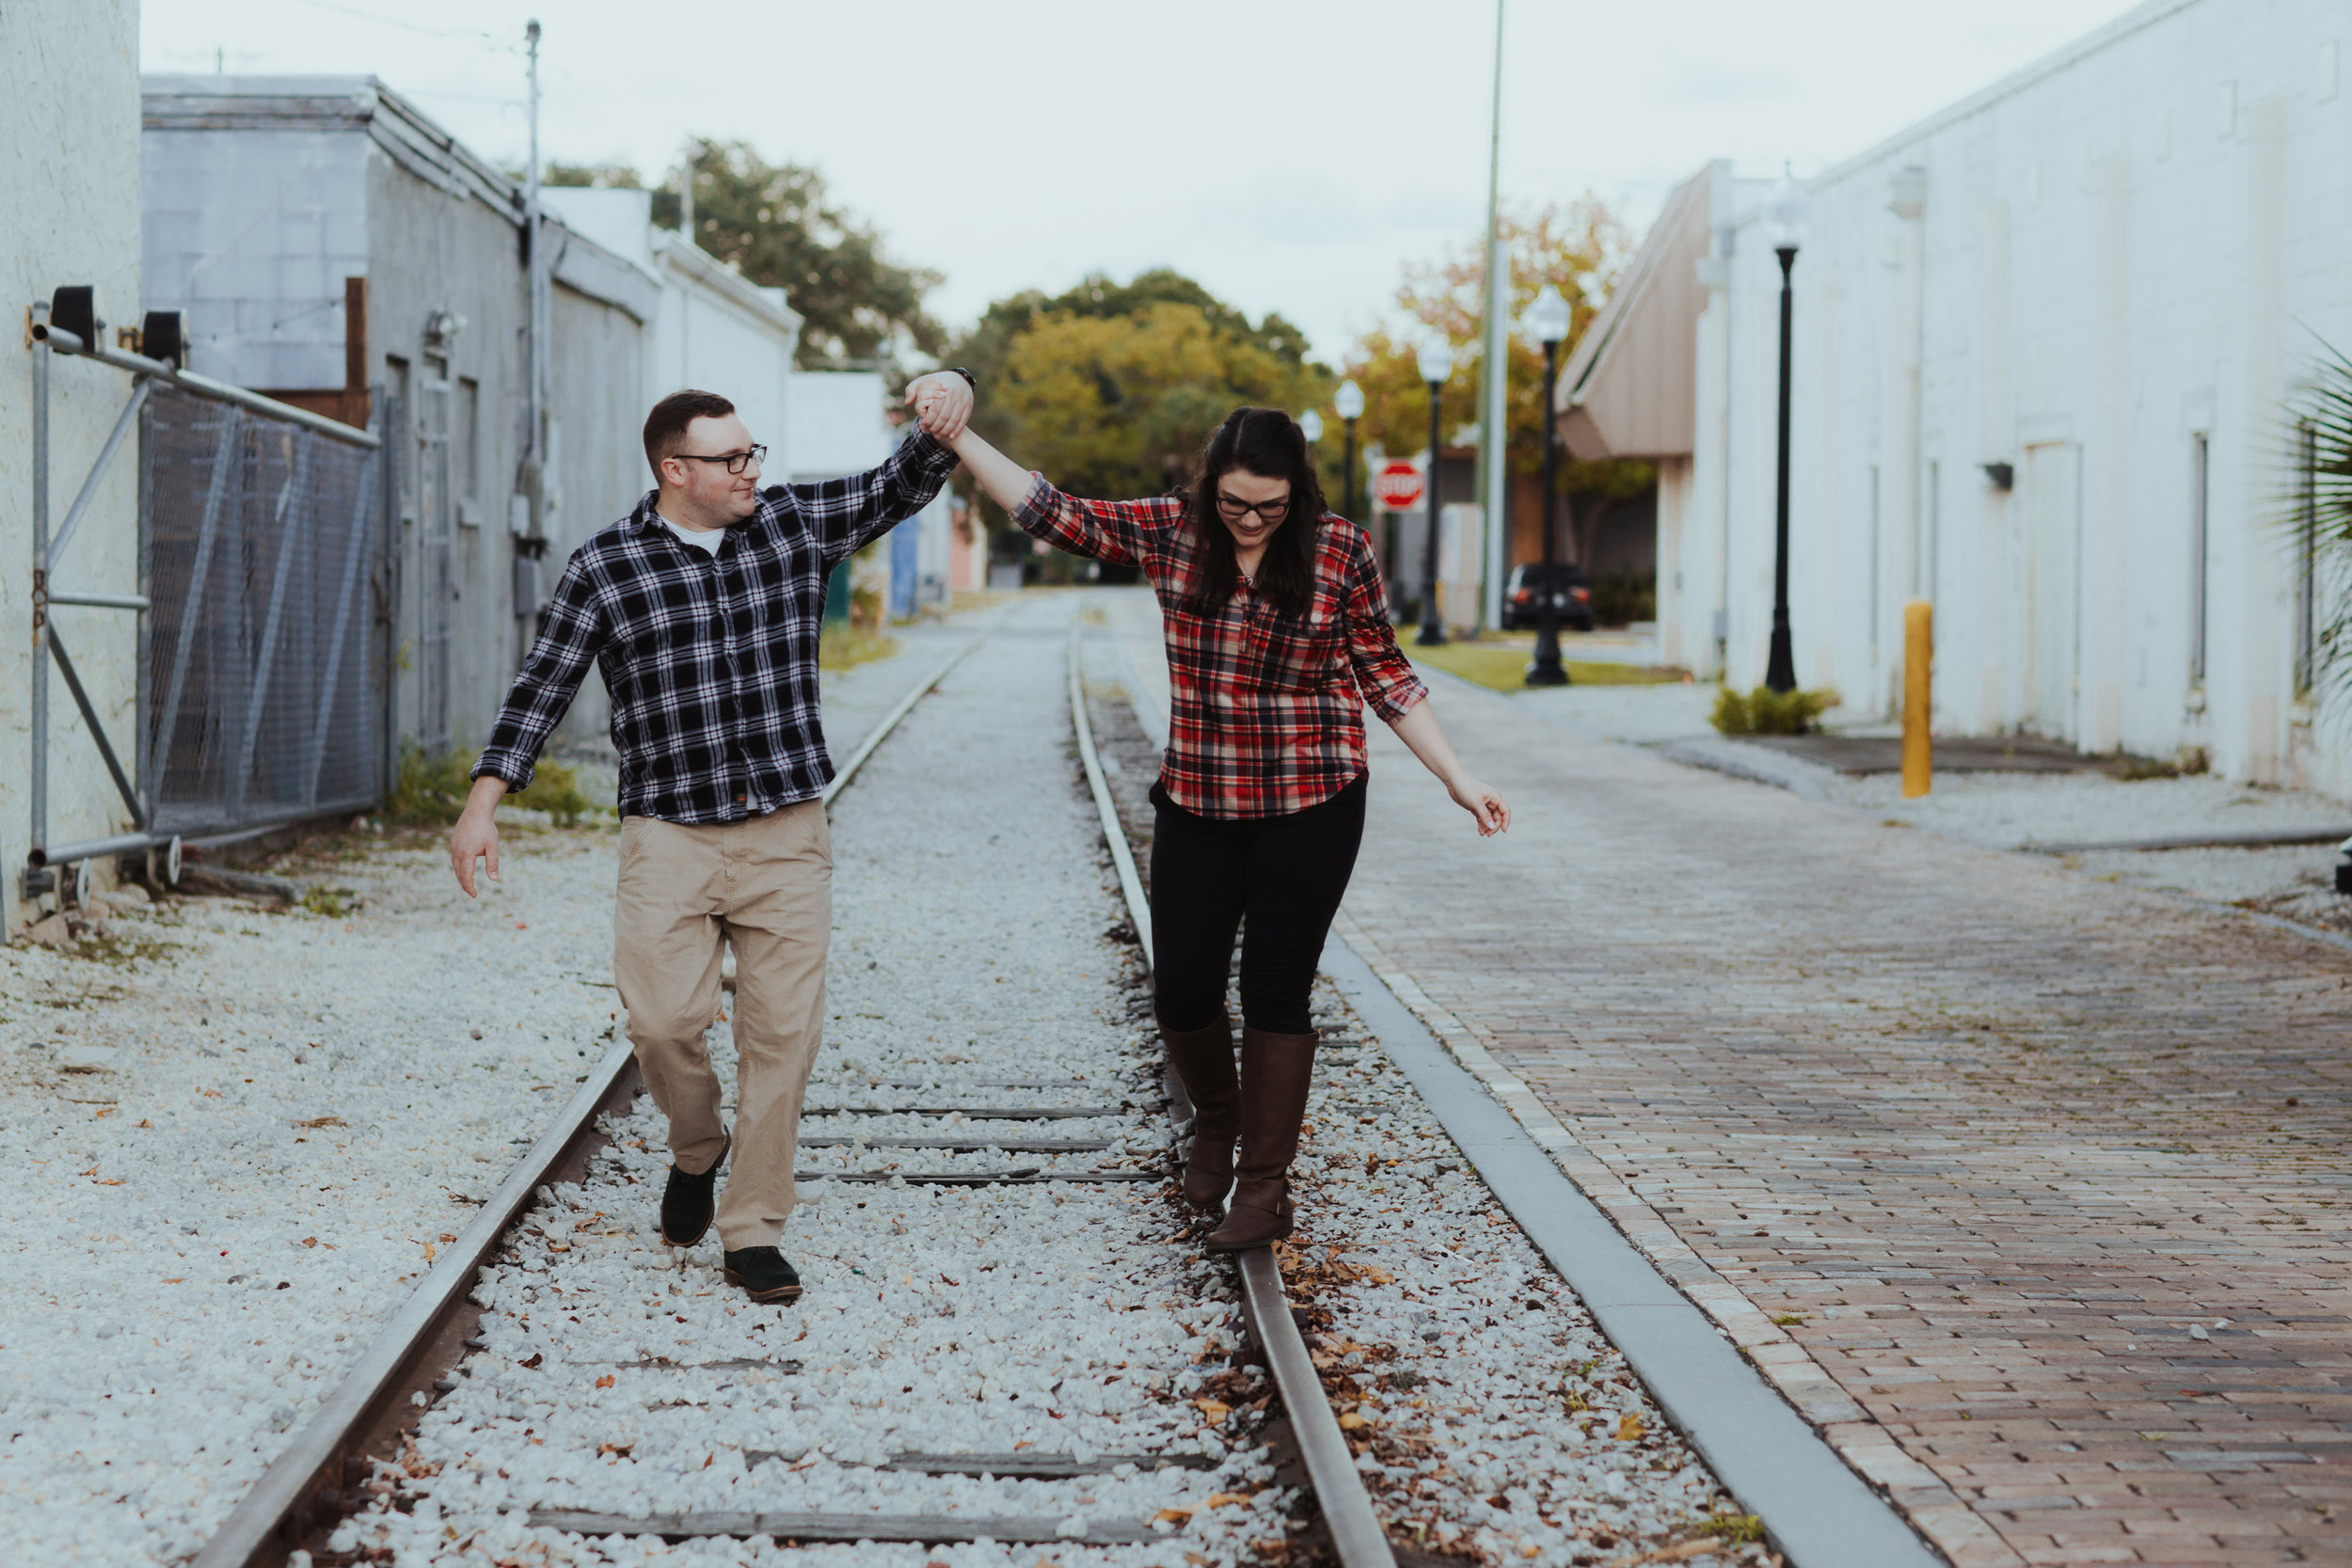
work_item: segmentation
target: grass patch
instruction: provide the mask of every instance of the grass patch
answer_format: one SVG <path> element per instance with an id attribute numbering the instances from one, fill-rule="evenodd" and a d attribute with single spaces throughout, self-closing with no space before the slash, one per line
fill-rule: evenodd
<path id="1" fill-rule="evenodd" d="M 1526 688 L 1525 671 L 1533 657 L 1532 644 L 1484 641 L 1474 642 L 1455 641 L 1433 648 L 1406 644 L 1407 656 L 1480 686 L 1499 691 L 1516 691 Z M 1679 669 L 1563 658 L 1563 667 L 1574 686 L 1641 686 L 1682 683 L 1687 676 Z"/>
<path id="2" fill-rule="evenodd" d="M 899 651 L 899 641 L 884 633 L 850 624 L 834 622 L 825 624 L 820 635 L 819 670 L 837 672 L 847 671 L 860 664 L 891 657 Z"/>
<path id="3" fill-rule="evenodd" d="M 1839 698 L 1834 690 L 1775 692 L 1761 685 L 1744 695 L 1725 686 L 1719 693 L 1709 722 L 1724 735 L 1802 735 L 1811 730 L 1820 715 L 1837 705 Z"/>
<path id="4" fill-rule="evenodd" d="M 396 823 L 405 826 L 450 826 L 457 821 L 471 787 L 472 753 L 453 750 L 432 757 L 413 748 L 404 752 L 395 789 L 386 813 Z M 576 771 L 570 765 L 544 760 L 537 765 L 532 784 L 523 791 L 508 793 L 504 802 L 548 813 L 559 826 L 569 828 L 596 814 L 597 809 L 580 787 Z"/>
<path id="5" fill-rule="evenodd" d="M 1695 1536 L 1740 1544 L 1764 1544 L 1768 1541 L 1764 1525 L 1758 1516 L 1752 1514 L 1720 1514 L 1694 1524 L 1691 1532 Z"/>

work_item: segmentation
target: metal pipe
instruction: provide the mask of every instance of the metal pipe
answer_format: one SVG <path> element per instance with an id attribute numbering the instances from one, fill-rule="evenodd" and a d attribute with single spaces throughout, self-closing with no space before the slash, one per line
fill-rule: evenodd
<path id="1" fill-rule="evenodd" d="M 58 866 L 114 854 L 132 853 L 167 846 L 174 835 L 158 835 L 147 832 L 136 832 L 37 849 L 27 858 L 34 867 Z"/>
<path id="2" fill-rule="evenodd" d="M 151 608 L 151 600 L 146 594 L 62 592 L 52 590 L 45 594 L 46 603 L 53 606 L 59 605 L 115 609 L 145 611 Z"/>
<path id="3" fill-rule="evenodd" d="M 1524 678 L 1528 686 L 1563 686 L 1570 683 L 1561 659 L 1559 641 L 1559 576 L 1556 564 L 1555 530 L 1558 443 L 1554 406 L 1559 341 L 1547 341 L 1543 345 L 1545 356 L 1542 401 L 1543 435 L 1540 504 L 1542 562 L 1535 654 Z"/>
<path id="4" fill-rule="evenodd" d="M 28 698 L 29 743 L 29 859 L 38 866 L 46 837 L 48 807 L 48 662 L 45 656 L 46 607 L 44 603 L 49 539 L 50 375 L 53 352 L 47 327 L 48 305 L 39 303 L 33 308 L 32 512 L 31 521 L 34 588 L 32 666 Z"/>
<path id="5" fill-rule="evenodd" d="M 148 399 L 152 383 L 142 377 L 135 383 L 133 390 L 48 548 L 43 567 L 53 573 L 84 515 L 95 498 L 104 475 L 121 443 Z"/>
<path id="6" fill-rule="evenodd" d="M 1441 467 L 1439 441 L 1442 381 L 1429 380 L 1430 416 L 1428 469 L 1422 502 L 1425 521 L 1424 558 L 1417 645 L 1428 646 L 1442 645 L 1448 642 L 1438 597 L 1438 578 L 1439 563 L 1438 519 L 1438 482 Z"/>
<path id="7" fill-rule="evenodd" d="M 111 744 L 98 713 L 53 626 L 49 629 L 48 647 L 88 729 L 92 739 L 132 815 L 135 825 L 143 828 L 148 824 L 135 786 L 125 771 Z"/>
<path id="8" fill-rule="evenodd" d="M 372 449 L 381 445 L 377 436 L 244 388 L 122 350 L 86 345 L 73 334 L 37 321 L 32 332 L 38 344 L 45 344 L 58 351 L 87 357 L 143 377 L 165 381 L 190 392 L 294 423 L 313 432 L 350 445 Z"/>
<path id="9" fill-rule="evenodd" d="M 1782 277 L 1779 325 L 1778 408 L 1773 608 L 1766 685 L 1773 692 L 1786 693 L 1796 689 L 1788 601 L 1791 385 L 1792 293 L 1791 272 L 1797 249 L 1793 245 L 1776 247 Z"/>

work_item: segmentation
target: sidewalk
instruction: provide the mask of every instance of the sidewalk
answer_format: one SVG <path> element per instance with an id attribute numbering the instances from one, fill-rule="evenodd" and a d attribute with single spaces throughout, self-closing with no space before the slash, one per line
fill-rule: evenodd
<path id="1" fill-rule="evenodd" d="M 1376 724 L 1370 827 L 1346 911 L 1358 937 L 1419 984 L 1424 1009 L 1486 1049 L 1536 1091 L 1576 1141 L 1563 1164 L 1958 1563 L 2137 1561 L 2255 1563 L 2352 1560 L 2352 1212 L 2344 1148 L 2352 1097 L 2351 954 L 2253 921 L 1687 767 L 1538 721 L 1512 702 L 1449 684 L 1439 708 L 1465 758 L 1513 800 L 1518 825 L 1484 846 L 1431 781 Z"/>

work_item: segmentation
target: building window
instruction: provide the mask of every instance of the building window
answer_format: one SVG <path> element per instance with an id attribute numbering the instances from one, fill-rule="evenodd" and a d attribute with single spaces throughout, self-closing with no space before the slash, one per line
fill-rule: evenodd
<path id="1" fill-rule="evenodd" d="M 460 494 L 467 502 L 478 502 L 481 497 L 481 448 L 480 388 L 478 379 L 461 377 L 458 382 L 458 406 L 456 410 Z"/>
<path id="2" fill-rule="evenodd" d="M 1869 468 L 1868 501 L 1868 636 L 1869 662 L 1875 668 L 1881 657 L 1881 469 L 1875 465 Z"/>
<path id="3" fill-rule="evenodd" d="M 2189 676 L 2191 687 L 2202 688 L 2207 672 L 2209 582 L 2209 496 L 2210 437 L 2205 432 L 2192 436 L 2190 491 L 2190 576 Z"/>

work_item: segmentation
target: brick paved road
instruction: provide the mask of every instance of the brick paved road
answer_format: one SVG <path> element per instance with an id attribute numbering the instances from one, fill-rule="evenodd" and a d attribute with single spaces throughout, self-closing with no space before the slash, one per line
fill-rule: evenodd
<path id="1" fill-rule="evenodd" d="M 1563 1163 L 1959 1563 L 2352 1561 L 2352 953 L 2018 856 L 1973 848 L 1565 733 L 1489 695 L 1444 685 L 1439 708 L 1466 758 L 1514 800 L 1519 826 L 1485 847 L 1391 737 L 1376 734 L 1370 832 L 1344 918 L 1425 993 L 1424 1010 L 1462 1029 L 1535 1089 L 1581 1145 Z"/>

